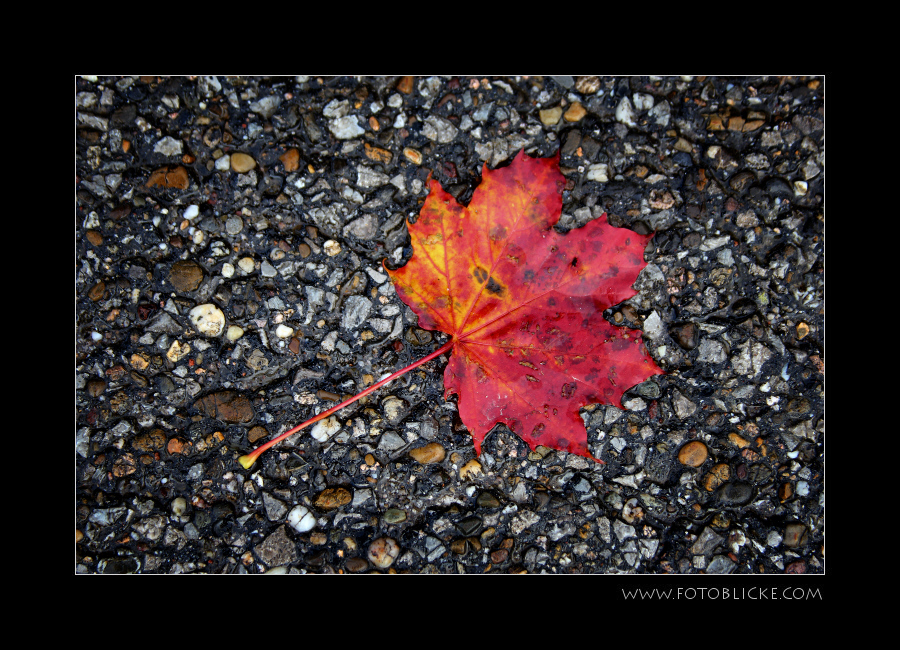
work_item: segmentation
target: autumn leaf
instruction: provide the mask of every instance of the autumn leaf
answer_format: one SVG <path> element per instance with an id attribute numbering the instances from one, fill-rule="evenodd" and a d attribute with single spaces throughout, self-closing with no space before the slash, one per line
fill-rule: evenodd
<path id="1" fill-rule="evenodd" d="M 648 355 L 639 331 L 613 326 L 603 318 L 603 311 L 635 295 L 632 285 L 645 265 L 642 252 L 651 237 L 608 225 L 605 214 L 564 236 L 553 229 L 561 214 L 563 180 L 557 158 L 533 159 L 520 152 L 509 166 L 494 170 L 484 169 L 481 183 L 468 206 L 462 206 L 433 179 L 429 180 L 430 192 L 415 223 L 408 226 L 415 254 L 404 267 L 389 271 L 399 296 L 418 315 L 421 328 L 443 331 L 451 336 L 452 355 L 444 373 L 445 395 L 458 394 L 460 417 L 473 436 L 478 454 L 485 436 L 498 422 L 506 425 L 534 449 L 538 444 L 592 458 L 579 409 L 590 403 L 621 405 L 622 392 L 662 371 Z"/>
<path id="2" fill-rule="evenodd" d="M 542 445 L 592 458 L 579 409 L 591 403 L 621 404 L 622 392 L 662 371 L 648 355 L 638 331 L 613 326 L 601 316 L 604 310 L 634 296 L 632 285 L 645 265 L 642 253 L 650 237 L 608 225 L 605 215 L 563 236 L 553 229 L 561 214 L 563 180 L 557 158 L 533 159 L 521 152 L 508 167 L 492 170 L 484 168 L 482 181 L 468 206 L 461 206 L 431 178 L 430 192 L 415 223 L 409 226 L 415 254 L 403 268 L 388 271 L 399 295 L 418 314 L 420 327 L 449 333 L 451 340 L 427 356 L 385 378 L 356 395 L 294 427 L 237 460 L 248 470 L 263 452 L 306 427 L 337 412 L 402 375 L 448 352 L 453 352 L 444 374 L 445 395 L 458 394 L 460 417 L 472 434 L 478 454 L 485 436 L 498 422 L 506 425 L 533 448 Z"/>

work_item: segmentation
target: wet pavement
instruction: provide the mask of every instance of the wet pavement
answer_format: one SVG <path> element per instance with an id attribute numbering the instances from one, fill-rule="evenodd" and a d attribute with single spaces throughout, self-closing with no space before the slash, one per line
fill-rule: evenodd
<path id="1" fill-rule="evenodd" d="M 809 574 L 824 573 L 824 78 L 600 77 L 83 77 L 76 77 L 76 573 L 493 573 Z M 642 330 L 650 353 L 665 373 L 626 392 L 622 405 L 583 408 L 591 451 L 606 465 L 542 447 L 533 450 L 501 425 L 489 434 L 479 457 L 451 399 L 443 399 L 442 356 L 268 451 L 247 471 L 237 457 L 438 348 L 447 337 L 418 328 L 415 315 L 398 299 L 381 263 L 402 266 L 412 255 L 407 228 L 425 200 L 429 172 L 461 203 L 470 201 L 483 167 L 507 164 L 521 148 L 533 157 L 559 154 L 566 185 L 559 230 L 575 229 L 606 212 L 611 224 L 655 235 L 644 255 L 648 264 L 635 285 L 640 294 L 605 314 L 614 323 Z"/>

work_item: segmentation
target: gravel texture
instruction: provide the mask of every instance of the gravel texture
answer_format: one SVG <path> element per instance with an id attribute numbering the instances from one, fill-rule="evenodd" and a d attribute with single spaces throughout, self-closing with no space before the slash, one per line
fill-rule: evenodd
<path id="1" fill-rule="evenodd" d="M 824 573 L 824 78 L 600 77 L 84 77 L 76 77 L 76 573 L 485 573 Z M 447 337 L 418 328 L 415 316 L 397 297 L 381 263 L 400 266 L 412 255 L 406 224 L 419 213 L 429 172 L 463 204 L 472 197 L 484 165 L 504 165 L 522 148 L 532 157 L 559 154 L 566 184 L 559 230 L 576 228 L 606 212 L 612 225 L 654 233 L 634 298 L 605 314 L 615 324 L 642 329 L 649 351 L 666 373 L 625 392 L 623 407 L 595 405 L 582 410 L 592 450 L 606 465 L 540 447 L 534 451 L 500 425 L 487 437 L 481 457 L 442 388 L 443 356 L 266 452 L 249 471 L 235 460 L 263 442 L 438 348 Z"/>

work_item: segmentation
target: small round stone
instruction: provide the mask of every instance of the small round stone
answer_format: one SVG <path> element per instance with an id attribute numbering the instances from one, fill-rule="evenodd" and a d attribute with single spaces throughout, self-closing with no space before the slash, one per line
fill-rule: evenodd
<path id="1" fill-rule="evenodd" d="M 189 313 L 189 319 L 194 326 L 201 334 L 211 337 L 216 337 L 222 334 L 225 324 L 225 317 L 223 312 L 219 308 L 212 304 L 206 303 L 193 308 Z"/>
<path id="2" fill-rule="evenodd" d="M 232 325 L 228 327 L 226 334 L 226 338 L 230 341 L 234 342 L 241 338 L 244 334 L 244 330 L 240 327 L 235 325 Z"/>
<path id="3" fill-rule="evenodd" d="M 299 533 L 307 532 L 315 527 L 316 523 L 315 517 L 306 506 L 298 505 L 289 512 L 287 519 L 287 523 L 295 530 Z"/>
<path id="4" fill-rule="evenodd" d="M 275 332 L 277 337 L 283 339 L 288 338 L 292 336 L 294 332 L 293 328 L 290 327 L 283 324 L 279 324 Z"/>
<path id="5" fill-rule="evenodd" d="M 231 167 L 233 171 L 240 173 L 245 173 L 256 167 L 256 163 L 254 159 L 247 154 L 238 152 L 231 155 Z"/>
<path id="6" fill-rule="evenodd" d="M 368 550 L 368 559 L 377 567 L 381 569 L 386 569 L 390 567 L 399 555 L 400 548 L 396 541 L 391 538 L 383 537 L 373 541 Z"/>
<path id="7" fill-rule="evenodd" d="M 678 454 L 679 461 L 684 465 L 695 467 L 701 466 L 705 461 L 708 455 L 708 451 L 706 447 L 702 442 L 694 440 L 684 445 L 680 450 Z"/>
<path id="8" fill-rule="evenodd" d="M 238 266 L 241 271 L 245 274 L 252 273 L 255 269 L 255 263 L 252 257 L 244 257 L 238 261 Z"/>
<path id="9" fill-rule="evenodd" d="M 177 516 L 182 516 L 186 512 L 187 506 L 187 502 L 185 498 L 181 497 L 176 497 L 172 502 L 171 506 L 173 514 Z"/>
<path id="10" fill-rule="evenodd" d="M 203 270 L 198 264 L 192 261 L 178 261 L 171 267 L 169 275 L 169 281 L 176 290 L 184 292 L 194 291 L 200 284 L 203 279 Z"/>
<path id="11" fill-rule="evenodd" d="M 384 512 L 383 521 L 387 524 L 394 524 L 403 522 L 407 519 L 407 515 L 405 511 L 395 508 L 391 508 Z"/>

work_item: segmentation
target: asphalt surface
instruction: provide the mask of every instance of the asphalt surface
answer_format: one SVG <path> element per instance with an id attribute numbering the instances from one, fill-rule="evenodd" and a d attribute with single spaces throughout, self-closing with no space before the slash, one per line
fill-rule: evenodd
<path id="1" fill-rule="evenodd" d="M 76 164 L 75 329 L 76 573 L 463 573 L 824 574 L 824 78 L 812 77 L 156 77 L 75 77 Z M 489 434 L 479 457 L 452 398 L 443 399 L 442 356 L 267 452 L 248 470 L 236 460 L 260 444 L 440 347 L 446 336 L 418 328 L 416 317 L 397 297 L 381 263 L 402 266 L 413 254 L 406 226 L 425 201 L 429 173 L 462 204 L 471 200 L 483 167 L 508 164 L 520 149 L 535 157 L 559 156 L 566 182 L 560 231 L 576 228 L 605 212 L 613 225 L 655 235 L 645 253 L 647 267 L 634 285 L 639 295 L 605 314 L 612 323 L 641 330 L 650 353 L 665 373 L 627 391 L 622 405 L 592 405 L 582 410 L 592 451 L 605 465 L 544 447 L 533 450 L 502 425 Z"/>

